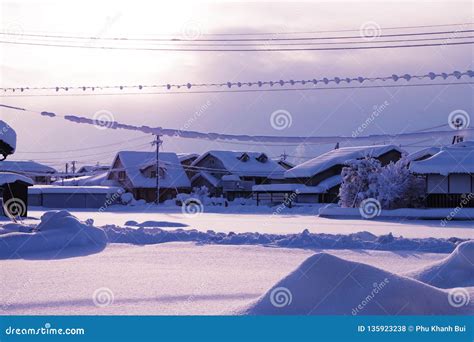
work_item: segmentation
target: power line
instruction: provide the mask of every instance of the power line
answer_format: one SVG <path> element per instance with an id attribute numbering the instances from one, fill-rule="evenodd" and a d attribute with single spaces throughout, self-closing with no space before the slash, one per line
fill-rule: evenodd
<path id="1" fill-rule="evenodd" d="M 460 42 L 447 42 L 440 43 L 393 45 L 369 46 L 345 47 L 308 48 L 310 47 L 296 48 L 271 48 L 249 49 L 230 49 L 218 48 L 214 49 L 176 48 L 162 48 L 140 47 L 99 46 L 93 45 L 78 45 L 56 44 L 50 44 L 29 42 L 13 41 L 0 41 L 0 44 L 27 45 L 30 46 L 58 47 L 89 49 L 112 50 L 154 51 L 171 52 L 253 52 L 280 52 L 303 51 L 332 51 L 355 50 L 389 49 L 398 48 L 412 48 L 425 47 L 448 46 L 474 44 L 474 41 Z M 448 37 L 446 40 L 450 40 Z"/>
<path id="2" fill-rule="evenodd" d="M 366 86 L 356 86 L 328 87 L 296 88 L 250 89 L 226 90 L 214 90 L 192 91 L 182 91 L 160 92 L 146 92 L 112 93 L 79 93 L 73 94 L 69 93 L 55 94 L 35 94 L 13 95 L 1 95 L 0 98 L 10 98 L 33 97 L 52 97 L 56 96 L 60 97 L 75 96 L 124 96 L 147 95 L 172 95 L 195 94 L 229 93 L 243 93 L 266 92 L 304 91 L 331 90 L 356 89 L 392 88 L 417 87 L 439 86 L 474 85 L 474 82 L 444 82 L 442 83 L 431 83 L 409 84 L 372 85 Z"/>
<path id="3" fill-rule="evenodd" d="M 149 139 L 149 137 L 141 136 L 141 137 L 130 139 L 124 142 L 115 143 L 103 145 L 99 145 L 88 147 L 78 149 L 64 150 L 55 150 L 46 152 L 42 151 L 15 151 L 15 154 L 21 153 L 22 154 L 38 154 L 43 153 L 41 154 L 62 153 L 66 153 L 73 152 L 82 151 L 101 148 L 104 147 L 114 146 L 118 145 L 122 145 L 131 141 L 141 140 L 147 138 L 145 139 Z"/>
<path id="4" fill-rule="evenodd" d="M 432 137 L 435 133 L 437 137 L 452 136 L 454 132 L 451 130 L 445 131 L 406 133 L 395 134 L 391 135 L 385 134 L 378 134 L 367 136 L 345 136 L 347 137 L 335 136 L 318 137 L 312 136 L 259 136 L 217 133 L 213 132 L 203 132 L 175 129 L 124 124 L 116 121 L 112 121 L 105 123 L 98 123 L 97 120 L 79 116 L 71 115 L 60 115 L 46 111 L 40 112 L 24 108 L 18 107 L 14 110 L 31 112 L 49 118 L 57 117 L 72 122 L 110 129 L 119 129 L 132 131 L 178 138 L 195 139 L 215 141 L 225 140 L 230 141 L 245 141 L 259 143 L 336 143 L 342 141 L 348 142 L 351 141 L 367 140 L 372 142 L 386 139 L 395 140 L 412 140 L 416 138 L 423 138 Z M 464 128 L 456 131 L 456 135 L 466 135 L 473 132 L 474 128 Z"/>
<path id="5" fill-rule="evenodd" d="M 342 77 L 302 79 L 298 80 L 277 80 L 255 81 L 232 81 L 217 83 L 192 83 L 190 82 L 178 84 L 132 85 L 114 85 L 92 86 L 79 86 L 31 87 L 27 86 L 19 87 L 0 87 L 0 90 L 13 92 L 18 91 L 22 92 L 33 90 L 54 90 L 57 92 L 61 90 L 67 91 L 72 90 L 80 90 L 84 91 L 88 90 L 105 89 L 114 89 L 118 90 L 129 89 L 137 89 L 141 90 L 146 89 L 162 88 L 171 89 L 187 89 L 205 87 L 225 87 L 229 88 L 236 87 L 240 88 L 245 87 L 280 86 L 311 85 L 335 83 L 335 84 L 357 82 L 362 83 L 366 81 L 374 82 L 377 81 L 393 81 L 404 80 L 408 82 L 413 79 L 421 80 L 426 79 L 434 80 L 437 78 L 441 78 L 445 80 L 452 77 L 459 79 L 465 76 L 474 77 L 474 71 L 468 70 L 463 72 L 455 71 L 448 73 L 444 72 L 440 73 L 430 72 L 426 74 L 411 75 L 407 73 L 403 74 L 393 74 L 388 76 L 356 77 Z"/>
<path id="6" fill-rule="evenodd" d="M 204 32 L 200 32 L 198 36 L 247 36 L 270 35 L 300 34 L 308 34 L 329 33 L 352 32 L 360 32 L 361 28 L 356 29 L 350 29 L 328 30 L 300 31 L 287 31 L 259 32 L 230 32 L 210 32 L 212 33 Z M 436 24 L 426 25 L 402 26 L 380 27 L 380 30 L 387 31 L 385 30 L 404 29 L 429 28 L 439 27 L 462 26 L 466 26 L 473 25 L 473 22 L 468 22 L 466 23 Z M 142 33 L 135 36 L 163 36 L 172 37 L 177 35 L 182 35 L 182 33 Z M 46 31 L 39 30 L 41 31 L 33 31 L 33 33 L 52 34 L 58 34 L 69 35 L 72 33 L 57 32 L 53 33 Z M 93 37 L 98 37 L 96 36 L 90 36 Z M 88 37 L 89 35 L 85 36 Z"/>
<path id="7" fill-rule="evenodd" d="M 182 42 L 178 44 L 174 43 L 156 43 L 151 46 L 163 46 L 186 47 L 216 47 L 223 48 L 227 47 L 246 46 L 266 47 L 279 46 L 309 46 L 332 45 L 341 45 L 364 44 L 396 43 L 405 42 L 436 41 L 447 41 L 459 39 L 470 39 L 474 38 L 472 35 L 466 36 L 459 36 L 455 36 L 407 39 L 376 40 L 354 41 L 332 42 L 273 42 L 272 40 L 261 43 L 235 43 L 231 42 L 223 43 L 212 43 L 188 42 Z M 39 43 L 67 43 L 72 44 L 81 42 L 70 40 L 46 39 L 35 39 L 31 42 Z"/>
<path id="8" fill-rule="evenodd" d="M 100 41 L 117 41 L 121 42 L 134 41 L 143 41 L 147 42 L 151 41 L 170 42 L 225 42 L 248 41 L 268 41 L 269 39 L 272 41 L 285 41 L 308 40 L 326 40 L 349 39 L 361 39 L 385 37 L 399 37 L 416 36 L 433 35 L 469 33 L 474 32 L 474 30 L 451 30 L 449 31 L 440 31 L 418 32 L 387 34 L 380 34 L 375 37 L 367 37 L 362 34 L 349 36 L 336 36 L 314 37 L 292 37 L 252 38 L 223 38 L 219 39 L 185 38 L 141 38 L 119 37 L 103 37 L 85 36 L 37 34 L 0 32 L 0 35 L 9 36 L 15 36 L 41 38 L 51 38 L 68 39 Z M 381 31 L 382 29 L 378 29 L 375 31 Z"/>

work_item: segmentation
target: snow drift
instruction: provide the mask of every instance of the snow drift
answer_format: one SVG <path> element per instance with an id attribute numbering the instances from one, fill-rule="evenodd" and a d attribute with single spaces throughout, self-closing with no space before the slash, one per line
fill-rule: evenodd
<path id="1" fill-rule="evenodd" d="M 471 302 L 458 308 L 450 304 L 450 294 L 445 291 L 406 277 L 401 276 L 361 263 L 348 261 L 326 253 L 318 253 L 308 258 L 295 270 L 276 284 L 258 300 L 242 310 L 240 314 L 259 315 L 406 315 L 457 315 L 474 313 L 474 307 Z"/>
<path id="2" fill-rule="evenodd" d="M 460 244 L 447 258 L 438 262 L 407 274 L 409 276 L 413 278 L 440 288 L 448 288 L 474 286 L 474 241 L 471 240 Z"/>
<path id="3" fill-rule="evenodd" d="M 347 235 L 339 234 L 310 233 L 307 229 L 300 233 L 292 234 L 273 234 L 253 232 L 243 233 L 223 233 L 210 230 L 204 232 L 193 229 L 184 230 L 179 228 L 174 230 L 152 227 L 150 222 L 146 228 L 143 224 L 138 228 L 119 227 L 114 225 L 108 225 L 101 227 L 107 235 L 109 242 L 114 243 L 149 244 L 154 244 L 170 242 L 193 242 L 205 244 L 236 245 L 262 245 L 274 247 L 320 249 L 357 249 L 380 250 L 415 250 L 421 252 L 450 253 L 456 248 L 457 244 L 465 240 L 455 238 L 446 239 L 438 238 L 411 238 L 397 237 L 390 234 L 377 236 L 369 232 L 359 232 Z M 167 225 L 163 222 L 158 222 L 161 227 L 172 226 L 171 224 Z M 136 221 L 129 221 L 127 225 L 137 225 Z"/>
<path id="4" fill-rule="evenodd" d="M 107 243 L 107 238 L 103 230 L 91 226 L 81 222 L 77 218 L 66 211 L 51 211 L 46 213 L 41 217 L 41 221 L 36 227 L 17 224 L 6 224 L 0 231 L 0 259 L 22 258 L 32 256 L 33 254 L 44 253 L 49 257 L 57 258 L 94 253 L 103 250 Z"/>

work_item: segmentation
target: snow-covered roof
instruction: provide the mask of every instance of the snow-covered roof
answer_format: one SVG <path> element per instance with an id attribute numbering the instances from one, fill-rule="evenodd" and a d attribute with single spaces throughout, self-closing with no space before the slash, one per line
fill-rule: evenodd
<path id="1" fill-rule="evenodd" d="M 223 175 L 222 178 L 223 181 L 239 181 L 241 180 L 239 176 L 234 174 L 229 174 L 231 175 Z"/>
<path id="2" fill-rule="evenodd" d="M 437 174 L 446 175 L 454 173 L 474 173 L 474 141 L 468 141 L 444 147 L 437 153 L 431 157 L 420 161 L 414 161 L 410 163 L 410 170 L 419 174 Z"/>
<path id="3" fill-rule="evenodd" d="M 57 171 L 53 168 L 43 164 L 38 163 L 34 161 L 15 161 L 9 160 L 7 161 L 0 161 L 0 171 L 6 171 L 23 173 L 40 174 L 56 173 Z"/>
<path id="4" fill-rule="evenodd" d="M 123 190 L 119 187 L 105 186 L 70 186 L 48 185 L 36 185 L 29 188 L 28 191 L 29 194 L 53 193 L 62 194 L 73 194 L 78 193 L 85 194 L 106 194 L 117 193 Z"/>
<path id="5" fill-rule="evenodd" d="M 257 192 L 293 192 L 305 194 L 318 194 L 326 192 L 325 188 L 318 186 L 309 186 L 302 184 L 265 184 L 263 185 L 255 185 L 252 187 L 252 191 Z"/>
<path id="6" fill-rule="evenodd" d="M 340 175 L 334 175 L 323 180 L 316 185 L 320 187 L 321 187 L 327 190 L 328 190 L 342 183 L 342 176 Z"/>
<path id="7" fill-rule="evenodd" d="M 25 183 L 29 185 L 33 185 L 33 180 L 25 176 L 16 173 L 6 172 L 0 172 L 0 186 L 5 185 L 3 184 L 13 183 L 17 181 L 19 181 Z"/>
<path id="8" fill-rule="evenodd" d="M 219 184 L 220 180 L 213 176 L 209 173 L 204 171 L 202 171 L 196 174 L 191 178 L 191 182 L 200 177 L 204 178 L 205 179 L 211 184 L 215 187 L 217 187 Z"/>
<path id="9" fill-rule="evenodd" d="M 123 166 L 134 188 L 152 188 L 156 187 L 156 178 L 149 178 L 144 175 L 142 171 L 143 169 L 156 163 L 156 156 L 155 152 L 127 151 L 122 151 L 117 154 L 115 159 L 120 158 Z M 171 152 L 160 152 L 159 156 L 160 162 L 160 166 L 165 171 L 164 176 L 160 177 L 160 187 L 167 188 L 171 188 L 190 187 L 191 185 L 188 177 L 176 154 Z"/>
<path id="10" fill-rule="evenodd" d="M 101 165 L 84 165 L 79 168 L 78 173 L 87 173 L 97 171 L 107 171 L 109 168 L 109 166 Z"/>
<path id="11" fill-rule="evenodd" d="M 191 159 L 195 159 L 199 157 L 199 155 L 194 153 L 178 153 L 177 155 L 180 162 L 182 162 Z"/>
<path id="12" fill-rule="evenodd" d="M 415 152 L 411 153 L 406 157 L 407 161 L 411 162 L 416 161 L 420 159 L 424 159 L 428 157 L 432 156 L 439 152 L 441 148 L 433 146 L 434 147 L 430 147 L 419 150 Z"/>
<path id="13" fill-rule="evenodd" d="M 7 144 L 12 148 L 13 152 L 15 151 L 16 147 L 16 139 L 17 141 L 16 133 L 13 128 L 12 128 L 6 123 L 5 122 L 0 120 L 0 140 Z"/>
<path id="14" fill-rule="evenodd" d="M 344 147 L 332 150 L 296 166 L 293 168 L 285 172 L 285 178 L 302 178 L 311 177 L 336 165 L 343 165 L 351 160 L 364 158 L 365 157 L 372 157 L 376 158 L 393 150 L 403 153 L 405 151 L 394 145 L 374 145 L 370 146 Z"/>
<path id="15" fill-rule="evenodd" d="M 222 163 L 228 172 L 241 176 L 267 177 L 276 178 L 283 178 L 285 169 L 274 160 L 267 157 L 263 162 L 256 159 L 262 156 L 267 156 L 263 153 L 257 152 L 227 151 L 217 151 L 213 150 L 203 154 L 192 163 L 192 166 L 199 166 L 198 163 L 209 155 L 211 155 L 222 162 Z M 242 157 L 245 153 L 248 157 L 248 159 Z"/>
<path id="16" fill-rule="evenodd" d="M 56 185 L 87 186 L 98 186 L 103 185 L 103 184 L 106 179 L 107 175 L 107 171 L 95 174 L 77 177 L 69 178 L 62 180 L 55 181 L 53 184 Z"/>

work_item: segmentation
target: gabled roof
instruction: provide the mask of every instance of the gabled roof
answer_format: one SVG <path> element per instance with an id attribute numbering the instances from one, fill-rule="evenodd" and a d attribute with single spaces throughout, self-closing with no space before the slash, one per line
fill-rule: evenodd
<path id="1" fill-rule="evenodd" d="M 431 147 L 425 148 L 415 152 L 411 153 L 406 157 L 409 162 L 417 161 L 421 159 L 425 159 L 434 155 L 440 151 L 442 149 L 439 147 L 433 147 L 435 146 Z"/>
<path id="2" fill-rule="evenodd" d="M 214 150 L 203 154 L 191 164 L 192 166 L 196 166 L 205 158 L 210 155 L 221 161 L 225 168 L 228 172 L 240 176 L 266 177 L 277 178 L 282 178 L 284 173 L 285 169 L 274 160 L 267 158 L 265 162 L 262 162 L 256 159 L 260 157 L 265 153 L 256 152 L 228 151 L 214 151 Z M 242 158 L 246 154 L 248 158 Z"/>
<path id="3" fill-rule="evenodd" d="M 405 151 L 394 145 L 374 145 L 370 146 L 344 147 L 332 150 L 296 166 L 293 168 L 285 172 L 285 178 L 304 178 L 311 177 L 332 167 L 338 165 L 345 165 L 348 161 L 368 157 L 378 158 L 384 154 L 393 150 L 403 153 Z"/>
<path id="4" fill-rule="evenodd" d="M 447 175 L 453 173 L 474 173 L 474 141 L 468 141 L 444 147 L 437 153 L 431 157 L 420 161 L 414 161 L 410 163 L 410 170 L 419 174 L 436 174 Z"/>
<path id="5" fill-rule="evenodd" d="M 43 164 L 38 163 L 34 161 L 16 161 L 9 160 L 5 161 L 0 161 L 0 171 L 14 172 L 23 173 L 34 173 L 41 174 L 56 173 L 57 171 L 53 168 Z"/>
<path id="6" fill-rule="evenodd" d="M 200 172 L 196 174 L 191 178 L 191 182 L 194 182 L 197 178 L 202 177 L 215 187 L 219 186 L 219 184 L 220 180 L 213 176 L 209 173 L 204 171 L 200 171 Z"/>
<path id="7" fill-rule="evenodd" d="M 134 188 L 154 188 L 156 185 L 156 178 L 149 178 L 144 175 L 141 170 L 156 163 L 156 156 L 155 152 L 127 151 L 121 151 L 115 156 L 113 164 L 119 158 Z M 179 161 L 176 153 L 166 152 L 160 152 L 159 157 L 160 161 L 160 165 L 165 171 L 164 176 L 160 178 L 160 187 L 167 188 L 191 187 L 190 181 L 185 172 L 183 167 Z"/>
<path id="8" fill-rule="evenodd" d="M 178 153 L 177 155 L 180 162 L 181 162 L 192 159 L 194 160 L 198 158 L 199 156 L 198 154 L 192 153 Z"/>
<path id="9" fill-rule="evenodd" d="M 28 185 L 33 185 L 33 181 L 29 178 L 25 176 L 16 173 L 6 172 L 0 172 L 0 186 L 10 183 L 19 182 L 25 183 Z"/>

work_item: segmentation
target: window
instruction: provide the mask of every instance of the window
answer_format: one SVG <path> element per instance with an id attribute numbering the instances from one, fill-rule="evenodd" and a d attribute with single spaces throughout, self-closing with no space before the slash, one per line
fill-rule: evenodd
<path id="1" fill-rule="evenodd" d="M 448 193 L 448 177 L 440 175 L 431 174 L 427 176 L 427 179 L 428 193 L 440 194 L 444 193 Z"/>
<path id="2" fill-rule="evenodd" d="M 469 174 L 451 174 L 449 177 L 449 192 L 452 193 L 456 194 L 469 193 L 471 188 L 471 178 Z"/>
<path id="3" fill-rule="evenodd" d="M 126 172 L 124 171 L 119 171 L 118 174 L 118 179 L 122 181 L 124 181 L 126 178 Z"/>

